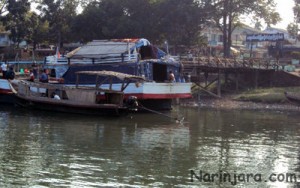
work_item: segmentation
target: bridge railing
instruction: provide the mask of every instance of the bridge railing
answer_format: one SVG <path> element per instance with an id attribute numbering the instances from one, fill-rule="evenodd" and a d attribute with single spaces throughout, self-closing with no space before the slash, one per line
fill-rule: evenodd
<path id="1" fill-rule="evenodd" d="M 279 64 L 277 60 L 272 58 L 252 58 L 236 59 L 232 58 L 212 57 L 208 57 L 204 56 L 198 57 L 192 57 L 182 56 L 181 55 L 180 60 L 186 68 L 187 67 L 198 67 L 203 66 L 201 67 L 222 68 L 241 68 L 262 69 L 278 69 L 280 65 Z"/>

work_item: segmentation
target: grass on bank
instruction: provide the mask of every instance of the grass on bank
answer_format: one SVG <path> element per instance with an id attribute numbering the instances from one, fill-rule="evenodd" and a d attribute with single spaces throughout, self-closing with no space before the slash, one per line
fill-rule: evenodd
<path id="1" fill-rule="evenodd" d="M 274 87 L 270 88 L 266 88 L 250 89 L 246 91 L 241 91 L 238 93 L 234 93 L 231 91 L 229 95 L 233 100 L 244 101 L 248 101 L 266 103 L 287 103 L 288 101 L 285 96 L 284 93 L 285 91 L 290 92 L 295 92 L 300 94 L 300 87 Z M 199 91 L 199 86 L 198 88 L 195 84 L 192 90 L 193 95 L 196 96 Z M 207 90 L 214 92 L 216 91 L 216 87 L 213 85 Z M 204 95 L 208 94 L 204 92 L 200 92 Z M 222 91 L 223 94 L 229 94 L 226 92 Z"/>
<path id="2" fill-rule="evenodd" d="M 234 96 L 233 97 L 234 100 L 247 101 L 257 102 L 268 103 L 284 103 L 288 102 L 284 94 L 285 91 L 290 92 L 299 92 L 300 95 L 300 87 L 274 87 L 272 88 L 267 88 L 253 89 L 246 91 L 243 92 Z"/>

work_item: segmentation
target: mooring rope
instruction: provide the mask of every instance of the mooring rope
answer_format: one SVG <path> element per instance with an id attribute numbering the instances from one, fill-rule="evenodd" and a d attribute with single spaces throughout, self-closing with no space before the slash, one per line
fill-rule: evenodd
<path id="1" fill-rule="evenodd" d="M 159 112 L 145 107 L 139 104 L 139 106 L 138 107 L 142 109 L 153 113 L 167 117 L 176 121 L 176 123 L 180 123 L 181 124 L 183 122 L 184 118 L 183 116 L 181 119 L 172 117 L 172 116 Z"/>

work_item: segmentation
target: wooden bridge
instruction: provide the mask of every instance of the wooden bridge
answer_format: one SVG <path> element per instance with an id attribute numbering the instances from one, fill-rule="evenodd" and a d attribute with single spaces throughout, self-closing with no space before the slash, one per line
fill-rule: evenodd
<path id="1" fill-rule="evenodd" d="M 248 87 L 256 88 L 259 86 L 273 86 L 274 78 L 276 78 L 276 72 L 283 72 L 285 66 L 291 64 L 289 59 L 281 59 L 277 60 L 273 58 L 268 58 L 260 59 L 256 58 L 240 59 L 233 59 L 214 57 L 195 57 L 191 58 L 185 57 L 181 59 L 183 67 L 183 73 L 186 75 L 191 75 L 191 81 L 198 85 L 200 89 L 208 93 L 213 96 L 220 98 L 221 96 L 221 83 L 223 82 L 225 86 L 233 83 L 235 86 L 235 90 L 237 91 L 241 88 L 250 88 Z M 216 94 L 208 90 L 208 89 L 215 81 L 217 84 L 217 89 Z M 299 78 L 299 86 L 300 84 L 300 76 Z"/>

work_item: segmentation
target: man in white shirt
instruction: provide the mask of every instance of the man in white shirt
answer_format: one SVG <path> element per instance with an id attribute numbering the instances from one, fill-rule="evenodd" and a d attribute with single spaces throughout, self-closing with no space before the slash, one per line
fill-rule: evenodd
<path id="1" fill-rule="evenodd" d="M 171 82 L 175 82 L 175 77 L 173 72 L 171 71 L 169 71 L 169 81 Z"/>
<path id="2" fill-rule="evenodd" d="M 55 94 L 54 97 L 54 99 L 59 100 L 60 100 L 60 99 L 59 95 Z"/>
<path id="3" fill-rule="evenodd" d="M 1 67 L 2 73 L 2 78 L 5 78 L 6 77 L 7 69 L 7 64 L 6 63 L 2 63 Z"/>

